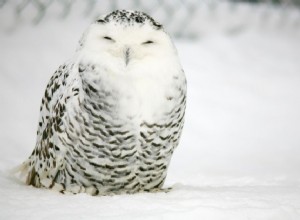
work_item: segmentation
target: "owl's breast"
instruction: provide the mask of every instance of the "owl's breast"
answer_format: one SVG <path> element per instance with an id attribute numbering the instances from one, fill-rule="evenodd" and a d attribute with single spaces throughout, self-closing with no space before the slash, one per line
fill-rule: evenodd
<path id="1" fill-rule="evenodd" d="M 157 80 L 150 78 L 147 77 L 135 79 L 122 86 L 119 86 L 119 111 L 120 115 L 124 117 L 138 120 L 139 125 L 142 121 L 146 121 L 152 123 L 159 121 L 163 115 L 172 110 L 176 104 L 176 99 L 178 95 L 176 93 L 176 85 L 172 81 L 162 80 Z"/>
<path id="2" fill-rule="evenodd" d="M 139 125 L 145 121 L 149 123 L 156 123 L 162 119 L 169 112 L 171 112 L 178 103 L 181 96 L 182 95 L 180 89 L 185 82 L 184 75 L 179 65 L 169 65 L 165 66 L 150 64 L 144 64 L 139 64 L 133 65 L 126 68 L 115 65 L 114 67 L 108 66 L 93 65 L 90 69 L 89 66 L 85 66 L 84 74 L 82 74 L 84 91 L 87 88 L 90 92 L 86 95 L 90 96 L 90 100 L 109 107 L 108 113 L 113 115 L 113 118 L 127 121 L 128 119 L 132 123 Z"/>

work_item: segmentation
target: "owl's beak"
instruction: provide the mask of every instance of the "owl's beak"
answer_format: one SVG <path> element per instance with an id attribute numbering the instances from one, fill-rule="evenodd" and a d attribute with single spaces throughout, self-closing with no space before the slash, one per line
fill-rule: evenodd
<path id="1" fill-rule="evenodd" d="M 125 65 L 127 66 L 130 60 L 130 56 L 131 50 L 129 47 L 126 47 L 124 51 L 125 61 Z"/>

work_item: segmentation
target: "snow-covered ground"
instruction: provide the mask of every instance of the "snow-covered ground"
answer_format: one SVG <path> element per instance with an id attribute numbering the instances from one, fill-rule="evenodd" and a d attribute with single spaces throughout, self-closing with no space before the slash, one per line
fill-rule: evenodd
<path id="1" fill-rule="evenodd" d="M 72 55 L 82 32 L 89 23 L 89 19 L 75 20 L 70 18 L 63 22 L 47 20 L 34 27 L 27 25 L 18 26 L 12 33 L 0 32 L 0 160 L 0 219 L 184 219 L 224 219 L 237 220 L 250 219 L 295 220 L 300 219 L 300 44 L 299 25 L 292 28 L 281 27 L 268 29 L 264 27 L 244 29 L 242 32 L 205 35 L 196 42 L 177 40 L 176 43 L 188 81 L 188 101 L 185 127 L 180 145 L 175 152 L 170 168 L 166 184 L 174 189 L 168 193 L 144 194 L 98 197 L 93 197 L 83 194 L 72 196 L 26 186 L 8 175 L 7 171 L 22 162 L 31 152 L 35 143 L 35 135 L 41 98 L 48 80 L 57 67 Z"/>

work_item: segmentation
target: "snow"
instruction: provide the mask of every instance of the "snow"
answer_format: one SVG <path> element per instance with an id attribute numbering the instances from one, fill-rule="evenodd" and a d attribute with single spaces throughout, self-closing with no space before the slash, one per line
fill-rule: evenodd
<path id="1" fill-rule="evenodd" d="M 188 100 L 185 126 L 180 145 L 175 152 L 169 171 L 166 186 L 174 186 L 170 193 L 162 193 L 93 197 L 84 194 L 76 195 L 64 195 L 48 190 L 34 188 L 25 185 L 9 175 L 8 170 L 21 163 L 31 152 L 34 146 L 40 102 L 47 82 L 56 68 L 73 54 L 81 34 L 91 20 L 70 17 L 63 22 L 46 20 L 37 26 L 21 25 L 11 32 L 0 32 L 0 98 L 1 102 L 0 115 L 0 138 L 1 142 L 0 167 L 0 219 L 189 219 L 228 219 L 233 220 L 254 219 L 291 220 L 300 219 L 300 58 L 299 26 L 271 28 L 251 26 L 233 34 L 217 31 L 203 36 L 197 41 L 175 40 L 188 81 Z"/>

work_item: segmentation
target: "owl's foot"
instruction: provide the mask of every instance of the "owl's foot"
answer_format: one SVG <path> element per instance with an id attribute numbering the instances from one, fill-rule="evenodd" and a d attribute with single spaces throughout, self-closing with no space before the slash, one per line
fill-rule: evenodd
<path id="1" fill-rule="evenodd" d="M 159 188 L 149 189 L 151 190 L 146 189 L 142 190 L 142 192 L 157 193 L 161 193 L 162 192 L 167 193 L 171 191 L 172 189 L 172 187 L 167 187 L 169 188 Z"/>
<path id="2" fill-rule="evenodd" d="M 95 196 L 99 194 L 99 190 L 96 187 L 92 186 L 87 187 L 76 185 L 71 185 L 67 187 L 65 187 L 67 188 L 61 191 L 60 192 L 64 194 L 73 194 L 84 193 L 88 194 L 92 196 Z"/>
<path id="3" fill-rule="evenodd" d="M 73 184 L 66 186 L 63 184 L 51 182 L 53 183 L 50 185 L 44 180 L 42 183 L 45 188 L 49 188 L 55 191 L 59 192 L 63 194 L 71 194 L 86 193 L 93 196 L 96 195 L 98 195 L 98 189 L 93 186 L 88 187 L 84 187 L 79 185 Z"/>
<path id="4" fill-rule="evenodd" d="M 173 188 L 172 187 L 168 187 L 161 190 L 166 193 L 170 192 Z"/>

